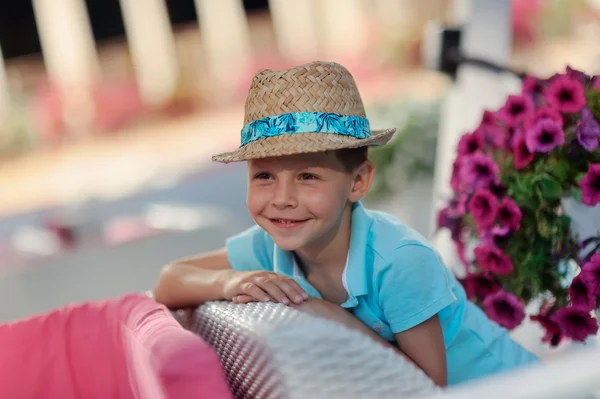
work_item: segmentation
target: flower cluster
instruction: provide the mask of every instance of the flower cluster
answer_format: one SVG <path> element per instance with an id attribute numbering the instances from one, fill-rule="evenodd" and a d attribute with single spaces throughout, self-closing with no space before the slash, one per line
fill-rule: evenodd
<path id="1" fill-rule="evenodd" d="M 555 346 L 564 338 L 580 341 L 597 332 L 598 326 L 590 312 L 598 307 L 600 289 L 600 237 L 592 237 L 582 241 L 571 230 L 571 220 L 564 212 L 561 201 L 566 197 L 574 197 L 590 207 L 600 203 L 600 81 L 600 77 L 592 77 L 568 67 L 566 72 L 544 80 L 528 75 L 524 80 L 521 94 L 509 96 L 505 104 L 497 112 L 485 111 L 480 124 L 474 131 L 463 135 L 459 142 L 450 182 L 454 195 L 438 215 L 438 226 L 449 229 L 460 258 L 465 266 L 465 277 L 461 280 L 470 299 L 482 307 L 488 317 L 507 329 L 514 329 L 526 318 L 524 306 L 535 297 L 545 301 L 538 314 L 530 317 L 546 330 L 543 341 Z M 574 264 L 578 266 L 579 274 L 565 283 Z M 582 250 L 591 244 L 593 248 L 586 256 Z M 473 244 L 474 251 L 466 251 Z"/>

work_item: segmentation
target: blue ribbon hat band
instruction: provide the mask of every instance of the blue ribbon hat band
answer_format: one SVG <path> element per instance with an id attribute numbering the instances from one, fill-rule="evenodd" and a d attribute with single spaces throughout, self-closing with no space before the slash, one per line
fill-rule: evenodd
<path id="1" fill-rule="evenodd" d="M 366 118 L 357 116 L 345 116 L 333 113 L 313 112 L 296 112 L 271 116 L 259 119 L 247 124 L 242 128 L 241 135 L 241 147 L 262 138 L 299 133 L 328 133 L 349 136 L 359 139 L 365 139 L 371 137 L 371 132 L 369 122 Z"/>

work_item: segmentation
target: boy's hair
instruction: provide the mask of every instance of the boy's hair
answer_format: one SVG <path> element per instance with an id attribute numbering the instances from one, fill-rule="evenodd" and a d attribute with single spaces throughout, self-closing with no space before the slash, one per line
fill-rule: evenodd
<path id="1" fill-rule="evenodd" d="M 368 160 L 368 146 L 335 150 L 334 149 L 334 154 L 340 161 L 344 167 L 348 172 L 351 172 L 365 161 Z"/>

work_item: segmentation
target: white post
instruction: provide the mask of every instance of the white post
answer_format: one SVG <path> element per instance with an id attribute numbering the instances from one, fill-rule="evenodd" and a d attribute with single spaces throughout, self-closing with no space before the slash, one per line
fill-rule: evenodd
<path id="1" fill-rule="evenodd" d="M 319 24 L 318 31 L 319 38 L 322 43 L 324 55 L 333 60 L 339 59 L 343 60 L 345 59 L 356 60 L 362 56 L 367 44 L 367 38 L 368 32 L 365 5 L 364 0 L 322 0 L 318 2 L 319 8 L 316 18 Z"/>
<path id="2" fill-rule="evenodd" d="M 249 63 L 251 56 L 249 28 L 242 0 L 195 0 L 204 50 L 204 56 L 206 60 L 207 72 L 215 85 L 216 91 L 214 95 L 222 100 L 230 96 L 240 74 Z"/>
<path id="3" fill-rule="evenodd" d="M 33 7 L 44 58 L 50 81 L 61 91 L 65 104 L 66 124 L 75 127 L 86 126 L 92 117 L 93 107 L 89 94 L 89 89 L 99 75 L 99 66 L 93 37 L 85 3 L 81 0 L 33 0 Z"/>
<path id="4" fill-rule="evenodd" d="M 519 87 L 518 79 L 506 74 L 500 74 L 466 64 L 459 67 L 456 82 L 447 95 L 441 112 L 433 190 L 434 218 L 439 210 L 451 196 L 450 179 L 452 171 L 452 165 L 456 155 L 456 147 L 461 135 L 476 128 L 486 108 L 495 109 L 501 106 L 509 93 Z M 508 64 L 511 51 L 511 31 L 510 0 L 454 0 L 455 14 L 460 23 L 465 22 L 461 46 L 461 51 L 466 55 L 480 58 L 504 65 Z M 455 250 L 447 230 L 441 230 L 435 237 L 436 246 L 449 267 L 457 265 Z"/>
<path id="5" fill-rule="evenodd" d="M 147 104 L 160 105 L 165 104 L 175 92 L 179 77 L 179 68 L 176 51 L 174 37 L 169 19 L 167 7 L 164 0 L 120 0 L 121 7 L 129 46 L 133 60 L 137 80 L 141 95 Z"/>
<path id="6" fill-rule="evenodd" d="M 292 1 L 286 0 L 269 0 L 269 8 L 279 50 L 282 56 L 299 63 L 307 62 L 313 59 L 317 56 L 319 49 L 317 34 L 316 14 L 318 5 L 315 0 Z"/>

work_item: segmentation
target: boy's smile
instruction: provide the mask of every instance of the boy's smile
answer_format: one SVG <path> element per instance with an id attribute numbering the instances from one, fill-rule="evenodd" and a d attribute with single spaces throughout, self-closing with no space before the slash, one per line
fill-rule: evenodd
<path id="1" fill-rule="evenodd" d="M 269 234 L 280 248 L 289 251 L 303 251 L 318 252 L 338 240 L 339 227 L 343 225 L 349 234 L 349 204 L 358 200 L 356 192 L 357 171 L 348 172 L 333 152 L 320 152 L 252 160 L 248 162 L 249 172 L 249 181 L 247 199 L 248 209 L 254 221 Z"/>

